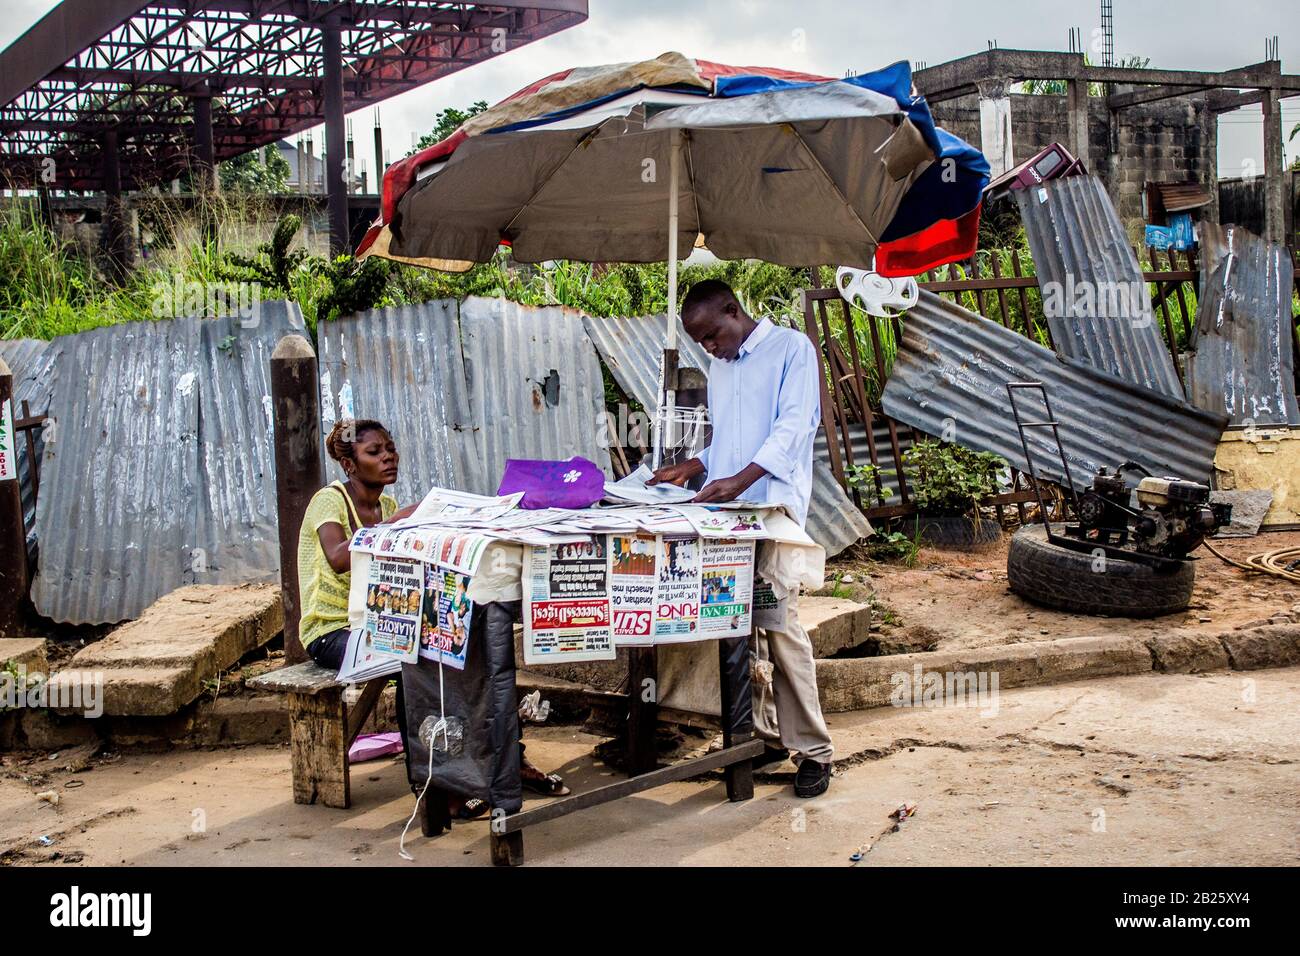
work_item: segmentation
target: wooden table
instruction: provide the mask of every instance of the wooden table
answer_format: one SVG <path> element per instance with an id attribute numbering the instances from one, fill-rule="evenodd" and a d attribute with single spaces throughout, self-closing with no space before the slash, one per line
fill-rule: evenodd
<path id="1" fill-rule="evenodd" d="M 724 770 L 728 800 L 736 803 L 753 797 L 752 760 L 763 752 L 763 742 L 753 737 L 749 634 L 714 640 L 718 647 L 723 748 L 715 752 L 658 768 L 655 740 L 657 717 L 657 680 L 654 648 L 630 648 L 628 751 L 629 779 L 555 799 L 538 806 L 491 818 L 490 825 L 491 858 L 495 865 L 519 866 L 524 862 L 523 829 L 670 783 L 720 769 Z M 422 833 L 431 837 L 451 828 L 447 792 L 430 786 L 421 805 Z M 455 672 L 448 671 L 444 678 L 455 679 Z M 408 722 L 418 728 L 420 721 Z"/>

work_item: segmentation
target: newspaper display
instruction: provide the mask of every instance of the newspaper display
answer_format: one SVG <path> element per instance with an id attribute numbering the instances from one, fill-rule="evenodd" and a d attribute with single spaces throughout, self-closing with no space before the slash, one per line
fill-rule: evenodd
<path id="1" fill-rule="evenodd" d="M 749 633 L 752 618 L 754 584 L 753 579 L 754 543 L 749 540 L 717 539 L 701 538 L 701 585 L 699 623 L 699 634 L 703 637 L 731 637 Z"/>
<path id="2" fill-rule="evenodd" d="M 435 487 L 429 491 L 405 524 L 435 523 L 445 525 L 453 523 L 480 526 L 499 518 L 514 510 L 523 496 L 522 492 L 500 497 L 482 496 Z"/>
<path id="3" fill-rule="evenodd" d="M 763 538 L 766 534 L 766 528 L 761 515 L 757 510 L 747 509 L 723 508 L 714 506 L 691 506 L 683 510 L 696 532 L 703 537 L 739 538 L 752 539 Z"/>
<path id="4" fill-rule="evenodd" d="M 465 668 L 473 606 L 466 596 L 471 576 L 431 564 L 422 564 L 425 575 L 425 587 L 421 618 L 419 657 L 435 661 L 459 670 Z"/>
<path id="5" fill-rule="evenodd" d="M 788 600 L 777 598 L 771 583 L 762 578 L 756 577 L 754 581 L 753 604 L 753 625 L 756 627 L 784 632 L 787 620 Z"/>
<path id="6" fill-rule="evenodd" d="M 659 537 L 654 616 L 652 623 L 652 636 L 655 643 L 697 640 L 701 580 L 701 541 L 698 537 L 681 538 Z"/>
<path id="7" fill-rule="evenodd" d="M 420 611 L 424 587 L 424 576 L 421 563 L 411 560 L 376 558 L 370 562 L 366 603 L 365 626 L 368 640 L 376 654 L 414 663 L 417 657 L 420 627 Z"/>
<path id="8" fill-rule="evenodd" d="M 613 635 L 616 646 L 648 645 L 652 643 L 652 620 L 655 608 L 657 538 L 649 535 L 610 535 L 608 540 L 610 553 L 610 574 L 609 583 L 612 612 Z"/>
<path id="9" fill-rule="evenodd" d="M 610 660 L 615 658 L 608 579 L 609 561 L 605 536 L 594 536 L 582 542 L 533 546 L 526 549 L 524 564 L 524 660 L 526 664 L 566 661 Z"/>
<path id="10" fill-rule="evenodd" d="M 470 575 L 476 573 L 479 561 L 492 538 L 478 532 L 449 530 L 425 526 L 412 526 L 404 524 L 363 528 L 356 532 L 349 549 L 369 553 L 378 558 L 415 560 L 427 563 L 434 563 Z"/>
<path id="11" fill-rule="evenodd" d="M 617 646 L 644 646 L 727 637 L 784 617 L 784 609 L 753 575 L 755 539 L 766 537 L 765 506 L 745 502 L 699 505 L 682 503 L 610 504 L 584 509 L 519 509 L 519 495 L 488 497 L 433 488 L 408 520 L 359 530 L 352 538 L 351 549 L 372 554 L 365 627 L 348 649 L 354 672 L 369 673 L 393 660 L 430 659 L 458 669 L 465 667 L 473 608 L 466 595 L 487 548 L 496 541 L 524 544 L 525 662 L 613 660 Z"/>
<path id="12" fill-rule="evenodd" d="M 16 439 L 12 417 L 11 402 L 7 400 L 0 404 L 0 481 L 17 479 Z"/>
<path id="13" fill-rule="evenodd" d="M 634 471 L 618 482 L 605 481 L 606 500 L 647 504 L 685 503 L 695 496 L 696 492 L 670 483 L 647 485 L 646 481 L 652 477 L 651 469 L 643 463 Z"/>

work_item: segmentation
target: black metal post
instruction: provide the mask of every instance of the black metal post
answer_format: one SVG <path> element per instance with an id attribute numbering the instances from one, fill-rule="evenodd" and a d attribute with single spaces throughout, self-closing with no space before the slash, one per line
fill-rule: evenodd
<path id="1" fill-rule="evenodd" d="M 310 498 L 324 485 L 320 430 L 320 404 L 316 354 L 304 336 L 290 333 L 279 341 L 270 360 L 271 389 L 273 401 L 278 523 L 286 663 L 299 663 L 308 658 L 299 640 L 300 597 L 298 591 L 297 549 L 299 531 Z"/>
<path id="2" fill-rule="evenodd" d="M 212 119 L 212 102 L 209 93 L 194 98 L 196 174 L 194 184 L 198 204 L 201 238 L 205 245 L 210 245 L 217 240 L 218 232 L 215 211 L 212 207 L 217 188 L 214 139 Z"/>
<path id="3" fill-rule="evenodd" d="M 332 256 L 350 252 L 348 204 L 344 180 L 344 159 L 346 154 L 343 97 L 341 35 L 337 16 L 330 15 L 321 28 L 322 38 L 325 132 L 325 178 L 330 229 L 330 246 Z"/>
<path id="4" fill-rule="evenodd" d="M 133 259 L 125 199 L 122 194 L 122 184 L 119 151 L 119 137 L 117 129 L 105 130 L 102 141 L 102 155 L 106 202 L 102 224 L 102 238 L 108 274 L 114 282 L 124 279 L 132 264 Z"/>

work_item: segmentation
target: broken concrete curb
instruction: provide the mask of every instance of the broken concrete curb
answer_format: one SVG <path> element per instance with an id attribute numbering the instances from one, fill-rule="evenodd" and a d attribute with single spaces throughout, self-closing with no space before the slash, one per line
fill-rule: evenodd
<path id="1" fill-rule="evenodd" d="M 1238 670 L 1251 670 L 1272 667 L 1281 667 L 1300 664 L 1300 626 L 1283 624 L 1262 626 L 1223 634 L 1219 636 L 1230 660 L 1231 668 Z"/>
<path id="2" fill-rule="evenodd" d="M 938 674 L 941 681 L 948 675 L 975 673 L 997 674 L 999 688 L 1005 688 L 1071 681 L 1087 678 L 1133 674 L 1153 669 L 1151 654 L 1139 639 L 1119 636 L 1069 639 L 954 651 L 939 651 L 860 659 L 816 661 L 818 684 L 823 712 L 834 713 L 888 705 L 895 687 L 903 680 L 915 681 L 915 675 Z"/>
<path id="3" fill-rule="evenodd" d="M 1070 638 L 960 651 L 940 651 L 858 659 L 817 661 L 817 677 L 823 712 L 836 713 L 889 705 L 895 684 L 905 676 L 914 683 L 919 665 L 921 675 L 936 673 L 942 682 L 947 675 L 984 672 L 998 674 L 998 688 L 1021 687 L 1146 672 L 1193 673 L 1224 669 L 1245 670 L 1300 665 L 1300 626 L 1284 624 L 1263 626 L 1216 635 L 1173 632 L 1142 638 L 1122 636 Z"/>
<path id="4" fill-rule="evenodd" d="M 1214 670 L 1227 669 L 1230 665 L 1228 654 L 1219 637 L 1206 634 L 1187 634 L 1171 633 L 1156 636 L 1146 639 L 1146 645 L 1152 656 L 1155 670 L 1167 673 L 1197 673 Z"/>

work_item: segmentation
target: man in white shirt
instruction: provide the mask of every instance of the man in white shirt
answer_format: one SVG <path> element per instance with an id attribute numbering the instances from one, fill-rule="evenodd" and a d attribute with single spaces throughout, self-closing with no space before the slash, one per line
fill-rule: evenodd
<path id="1" fill-rule="evenodd" d="M 667 482 L 681 484 L 704 472 L 709 479 L 693 501 L 704 503 L 741 499 L 782 504 L 801 525 L 805 522 L 811 493 L 813 444 L 820 417 L 819 365 L 808 337 L 765 320 L 756 323 L 744 310 L 730 287 L 717 279 L 694 284 L 682 303 L 682 320 L 685 331 L 713 357 L 708 378 L 708 403 L 713 432 L 711 445 L 694 458 L 658 469 L 648 484 Z M 771 698 L 755 707 L 755 730 L 762 739 L 781 742 L 782 747 L 766 746 L 764 756 L 755 760 L 755 768 L 793 757 L 799 768 L 795 785 L 796 796 L 813 797 L 825 792 L 829 785 L 833 747 L 820 707 L 812 645 L 797 617 L 797 596 L 790 596 L 785 631 L 764 630 L 759 638 L 774 666 Z"/>

